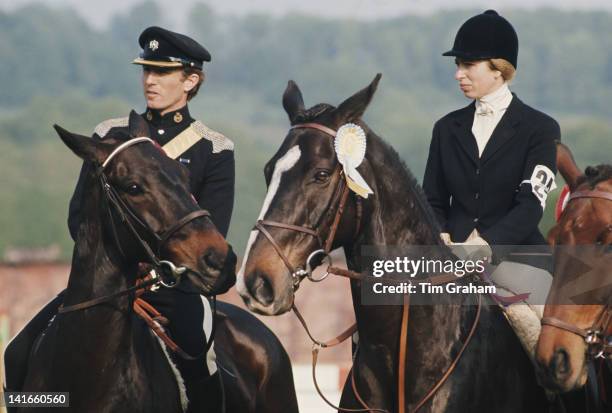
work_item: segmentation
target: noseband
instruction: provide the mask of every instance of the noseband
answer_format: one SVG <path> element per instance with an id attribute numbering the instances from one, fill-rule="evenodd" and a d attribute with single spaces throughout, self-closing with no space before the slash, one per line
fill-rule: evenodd
<path id="1" fill-rule="evenodd" d="M 320 229 L 267 220 L 258 220 L 253 229 L 260 231 L 271 244 L 290 272 L 294 291 L 298 289 L 302 280 L 307 277 L 310 281 L 319 282 L 328 277 L 329 270 L 323 276 L 316 278 L 312 275 L 317 262 L 328 261 L 328 270 L 333 264 L 331 256 L 329 255 L 350 191 L 344 179 L 342 167 L 340 165 L 333 174 L 338 176 L 338 184 L 336 188 L 329 208 L 322 217 L 334 217 L 326 240 L 323 242 Z M 310 254 L 303 266 L 294 267 L 285 253 L 265 227 L 273 227 L 303 233 L 316 239 L 319 247 Z M 337 131 L 317 123 L 304 123 L 292 126 L 289 130 L 298 129 L 315 129 L 335 138 Z M 360 230 L 362 210 L 361 197 L 356 195 L 356 223 L 354 237 L 356 237 Z M 319 261 L 314 260 L 319 257 Z"/>
<path id="2" fill-rule="evenodd" d="M 159 259 L 160 250 L 175 233 L 190 222 L 201 217 L 210 217 L 210 213 L 205 210 L 197 210 L 190 213 L 180 219 L 159 235 L 122 200 L 117 191 L 108 181 L 105 170 L 112 159 L 128 147 L 145 142 L 156 143 L 148 137 L 139 137 L 127 141 L 118 146 L 106 159 L 98 169 L 97 176 L 102 189 L 106 207 L 110 220 L 112 232 L 116 245 L 123 257 L 128 257 L 122 249 L 112 212 L 112 208 L 117 213 L 121 221 L 128 229 L 145 252 L 157 275 L 151 279 L 124 290 L 108 295 L 70 306 L 62 306 L 59 310 L 59 314 L 88 308 L 143 288 L 160 284 L 165 287 L 172 288 L 176 286 L 182 274 L 188 271 L 198 272 L 183 266 L 177 267 L 173 262 Z M 143 239 L 136 226 L 142 227 L 155 242 L 155 251 L 148 242 Z"/>
<path id="3" fill-rule="evenodd" d="M 595 358 L 607 358 L 612 359 L 612 303 L 608 303 L 603 310 L 595 322 L 590 328 L 584 329 L 554 317 L 545 317 L 541 320 L 541 324 L 555 327 L 582 337 L 587 346 L 588 354 Z M 570 195 L 568 202 L 574 199 L 583 198 L 594 198 L 612 201 L 612 193 L 606 191 L 594 190 L 588 191 L 578 191 Z"/>

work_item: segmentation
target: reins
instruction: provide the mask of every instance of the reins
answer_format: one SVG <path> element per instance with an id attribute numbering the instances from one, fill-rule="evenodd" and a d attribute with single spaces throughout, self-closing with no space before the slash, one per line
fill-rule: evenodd
<path id="1" fill-rule="evenodd" d="M 253 229 L 259 230 L 270 243 L 290 272 L 295 292 L 298 288 L 301 281 L 306 277 L 314 282 L 321 281 L 331 274 L 359 281 L 368 280 L 363 274 L 333 266 L 330 254 L 336 233 L 350 193 L 350 189 L 343 178 L 342 166 L 338 167 L 339 181 L 327 212 L 320 219 L 334 215 L 327 238 L 323 243 L 319 229 L 267 220 L 258 220 Z M 353 366 L 350 370 L 352 391 L 363 409 L 347 409 L 336 406 L 323 395 L 316 378 L 316 366 L 320 349 L 336 346 L 351 337 L 357 330 L 357 323 L 351 325 L 336 337 L 328 341 L 317 340 L 311 333 L 304 318 L 294 303 L 292 309 L 313 344 L 312 353 L 312 376 L 316 390 L 325 403 L 338 411 L 347 413 L 368 412 L 390 413 L 385 409 L 370 408 L 360 395 L 356 383 L 354 369 L 354 362 L 359 346 L 353 355 Z M 294 267 L 279 245 L 265 227 L 271 227 L 304 233 L 315 238 L 320 248 L 311 253 L 302 267 Z M 397 387 L 398 413 L 405 413 L 405 373 L 407 354 L 407 334 L 409 322 L 410 306 L 410 295 L 405 293 L 403 301 L 398 360 L 398 378 Z M 417 404 L 411 413 L 415 413 L 434 396 L 437 391 L 449 378 L 472 338 L 480 321 L 482 298 L 479 293 L 476 315 L 469 333 L 459 352 L 443 375 Z M 325 274 L 319 278 L 313 278 L 313 261 L 320 255 L 329 260 Z M 306 128 L 316 129 L 332 137 L 336 136 L 336 131 L 323 125 L 311 122 L 291 126 L 291 129 Z M 428 281 L 434 285 L 446 284 L 458 278 L 451 274 L 442 274 L 428 277 L 418 281 Z M 356 220 L 353 240 L 358 237 L 361 226 L 363 208 L 360 197 L 356 195 Z"/>

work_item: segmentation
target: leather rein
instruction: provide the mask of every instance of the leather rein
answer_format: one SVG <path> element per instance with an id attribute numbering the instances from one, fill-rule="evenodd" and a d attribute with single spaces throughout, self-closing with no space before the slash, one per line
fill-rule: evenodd
<path id="1" fill-rule="evenodd" d="M 551 326 L 582 337 L 587 347 L 587 354 L 595 359 L 600 358 L 612 360 L 612 303 L 607 303 L 591 327 L 584 329 L 555 317 L 545 317 L 541 320 L 541 324 Z M 568 200 L 568 204 L 572 199 L 587 198 L 602 199 L 612 201 L 612 192 L 597 190 L 587 190 L 585 191 L 578 191 L 571 194 Z"/>
<path id="2" fill-rule="evenodd" d="M 97 170 L 98 181 L 101 186 L 106 208 L 110 219 L 112 232 L 116 245 L 123 256 L 126 257 L 121 245 L 113 217 L 113 209 L 117 214 L 121 221 L 128 229 L 145 252 L 151 264 L 155 270 L 151 278 L 126 289 L 69 306 L 61 306 L 57 312 L 60 314 L 87 309 L 145 288 L 160 285 L 169 288 L 175 287 L 180 279 L 181 275 L 188 271 L 193 272 L 198 271 L 182 266 L 178 267 L 169 260 L 160 260 L 158 256 L 161 248 L 180 229 L 195 219 L 203 217 L 210 217 L 210 213 L 205 210 L 196 210 L 184 216 L 162 233 L 158 234 L 149 227 L 120 197 L 117 191 L 108 181 L 104 171 L 111 160 L 128 147 L 145 142 L 154 143 L 150 138 L 139 137 L 128 140 L 117 147 L 107 158 Z M 144 239 L 136 228 L 137 226 L 145 230 L 148 236 L 154 239 L 156 246 L 155 251 L 148 242 Z"/>
<path id="3" fill-rule="evenodd" d="M 342 167 L 338 166 L 339 181 L 327 211 L 319 221 L 326 217 L 333 219 L 326 239 L 323 243 L 319 229 L 267 220 L 258 220 L 253 229 L 259 230 L 270 243 L 289 270 L 295 293 L 304 277 L 314 282 L 320 282 L 331 274 L 359 281 L 368 279 L 363 274 L 333 266 L 330 254 L 333 243 L 350 191 L 344 179 Z M 353 368 L 351 368 L 350 377 L 353 393 L 363 409 L 349 409 L 336 406 L 323 395 L 316 378 L 316 366 L 320 349 L 336 346 L 353 336 L 358 330 L 356 322 L 330 341 L 318 341 L 311 333 L 304 318 L 294 303 L 292 309 L 312 342 L 312 376 L 316 390 L 325 403 L 337 411 L 350 413 L 367 412 L 389 413 L 386 409 L 370 408 L 358 392 Z M 319 247 L 309 255 L 303 266 L 294 267 L 266 227 L 271 227 L 304 233 L 316 239 Z M 404 295 L 400 332 L 397 391 L 398 395 L 398 413 L 405 413 L 405 373 L 410 302 L 409 295 Z M 450 376 L 475 333 L 481 314 L 482 298 L 479 294 L 475 318 L 467 337 L 456 356 L 442 376 L 419 402 L 415 406 L 411 413 L 417 412 L 430 400 Z M 311 122 L 293 125 L 290 129 L 315 129 L 335 138 L 336 131 L 319 123 Z M 356 204 L 356 221 L 353 239 L 357 238 L 361 229 L 362 209 L 362 198 L 355 194 Z M 430 283 L 440 285 L 457 279 L 444 273 L 427 278 Z M 326 258 L 329 263 L 323 276 L 316 278 L 312 275 L 314 268 Z M 359 348 L 357 344 L 353 357 L 353 366 Z M 322 255 L 318 262 L 313 260 Z"/>

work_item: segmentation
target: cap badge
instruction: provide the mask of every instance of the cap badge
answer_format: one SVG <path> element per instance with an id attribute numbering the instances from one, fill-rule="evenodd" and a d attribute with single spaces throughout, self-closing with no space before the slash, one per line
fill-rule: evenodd
<path id="1" fill-rule="evenodd" d="M 174 115 L 173 119 L 175 123 L 180 123 L 183 119 L 183 117 L 181 113 L 180 112 L 176 112 Z"/>
<path id="2" fill-rule="evenodd" d="M 159 48 L 159 42 L 156 40 L 151 40 L 149 43 L 149 48 L 153 51 L 154 51 Z"/>

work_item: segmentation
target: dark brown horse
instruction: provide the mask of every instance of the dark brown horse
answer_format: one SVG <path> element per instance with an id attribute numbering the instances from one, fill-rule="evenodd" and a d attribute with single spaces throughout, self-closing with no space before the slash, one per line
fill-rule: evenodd
<path id="1" fill-rule="evenodd" d="M 188 190 L 188 176 L 185 168 L 169 158 L 147 138 L 148 128 L 144 120 L 133 112 L 130 116 L 129 136 L 112 136 L 100 142 L 55 127 L 64 143 L 80 157 L 98 166 L 86 179 L 90 191 L 85 203 L 85 215 L 78 232 L 69 280 L 62 308 L 46 329 L 33 350 L 28 365 L 28 373 L 22 391 L 69 392 L 70 408 L 49 409 L 60 412 L 185 412 L 187 403 L 181 381 L 165 347 L 132 311 L 134 295 L 122 293 L 135 288 L 138 262 L 149 262 L 157 268 L 168 285 L 178 280 L 205 295 L 223 293 L 234 283 L 236 258 L 230 247 L 216 229 L 205 211 L 200 210 Z M 290 364 L 286 353 L 274 335 L 260 322 L 247 312 L 231 305 L 220 303 L 215 347 L 225 390 L 227 412 L 298 412 Z M 22 408 L 19 412 L 34 411 L 38 409 Z"/>
<path id="2" fill-rule="evenodd" d="M 299 87 L 290 81 L 283 97 L 283 105 L 292 125 L 278 151 L 264 169 L 268 190 L 257 224 L 249 239 L 243 265 L 238 274 L 237 288 L 249 308 L 262 314 L 275 315 L 292 309 L 296 287 L 317 261 L 311 254 L 329 243 L 331 248 L 343 248 L 349 268 L 359 274 L 367 267 L 361 247 L 371 245 L 404 247 L 414 245 L 433 245 L 445 250 L 434 215 L 417 183 L 394 150 L 371 130 L 361 119 L 377 88 L 380 74 L 370 85 L 344 101 L 337 107 L 323 103 L 306 110 Z M 532 365 L 497 305 L 483 305 L 480 312 L 475 304 L 479 298 L 469 294 L 440 294 L 439 305 L 410 305 L 407 346 L 401 346 L 403 309 L 402 305 L 364 305 L 360 288 L 368 280 L 353 279 L 350 284 L 359 337 L 353 368 L 355 387 L 365 403 L 361 404 L 348 379 L 342 395 L 341 408 L 360 409 L 365 404 L 375 412 L 411 412 L 419 406 L 421 412 L 543 412 L 547 403 L 543 391 L 537 384 Z M 345 178 L 336 155 L 333 138 L 337 129 L 348 123 L 358 124 L 366 133 L 367 150 L 359 171 L 373 192 L 367 199 L 359 199 L 355 193 L 341 190 Z M 408 348 L 406 363 L 399 365 L 401 349 Z M 476 320 L 480 320 L 471 340 L 467 340 Z M 458 359 L 465 341 L 469 342 L 462 357 Z M 402 374 L 406 377 L 402 388 L 398 379 Z M 458 361 L 453 370 L 449 368 L 454 360 Z M 492 303 L 484 296 L 483 303 Z"/>
<path id="3" fill-rule="evenodd" d="M 598 275 L 599 293 L 586 303 L 573 305 L 562 301 L 559 295 L 564 286 L 579 274 L 574 261 L 569 259 L 566 253 L 556 254 L 554 277 L 547 305 L 544 312 L 543 326 L 537 348 L 537 356 L 544 383 L 553 391 L 568 391 L 582 387 L 587 381 L 588 363 L 594 359 L 599 368 L 605 364 L 604 359 L 612 357 L 612 265 L 609 248 L 612 243 L 612 164 L 586 168 L 584 175 L 577 166 L 566 147 L 561 147 L 558 156 L 559 169 L 571 189 L 571 197 L 556 226 L 551 229 L 548 236 L 549 243 L 558 246 L 584 246 L 580 251 L 590 256 L 584 261 L 599 270 Z M 608 410 L 612 405 L 612 382 L 608 382 L 608 388 L 599 390 L 607 393 Z M 593 377 L 589 379 L 601 381 L 601 375 L 610 375 L 610 369 L 598 368 L 599 380 Z"/>

